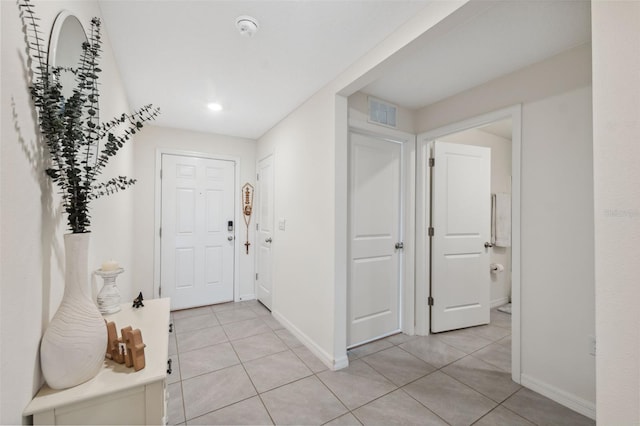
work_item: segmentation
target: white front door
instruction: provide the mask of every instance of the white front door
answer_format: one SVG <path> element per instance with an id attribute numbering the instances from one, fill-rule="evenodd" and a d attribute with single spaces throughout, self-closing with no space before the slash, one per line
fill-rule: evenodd
<path id="1" fill-rule="evenodd" d="M 350 136 L 349 185 L 349 242 L 350 256 L 348 292 L 348 317 L 347 346 L 350 347 L 400 331 L 400 263 L 401 249 L 395 246 L 401 241 L 402 165 L 402 144 L 352 132 Z"/>
<path id="2" fill-rule="evenodd" d="M 258 226 L 257 238 L 258 256 L 256 282 L 257 280 L 257 296 L 259 301 L 271 310 L 272 302 L 272 279 L 271 274 L 272 252 L 271 248 L 272 244 L 274 221 L 274 212 L 273 183 L 274 177 L 273 156 L 269 156 L 262 160 L 258 164 L 257 194 L 258 202 L 258 216 L 257 220 Z"/>
<path id="3" fill-rule="evenodd" d="M 230 161 L 162 154 L 161 225 L 161 296 L 171 298 L 171 309 L 182 309 L 234 300 L 234 256 L 235 232 L 234 213 L 235 163 Z"/>
<path id="4" fill-rule="evenodd" d="M 434 145 L 433 152 L 434 163 L 432 173 L 432 224 L 433 230 L 431 254 L 431 295 L 432 299 L 431 314 L 431 332 L 439 332 L 490 323 L 490 288 L 489 249 L 484 244 L 490 241 L 490 148 L 447 143 L 436 141 Z"/>

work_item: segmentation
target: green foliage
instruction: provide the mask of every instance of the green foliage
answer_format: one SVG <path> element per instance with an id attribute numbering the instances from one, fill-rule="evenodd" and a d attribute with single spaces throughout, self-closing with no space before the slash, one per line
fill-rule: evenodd
<path id="1" fill-rule="evenodd" d="M 126 142 L 143 127 L 145 122 L 155 119 L 160 110 L 148 104 L 131 114 L 124 114 L 103 123 L 99 122 L 99 60 L 102 42 L 100 30 L 101 22 L 97 17 L 92 19 L 87 41 L 82 44 L 82 53 L 76 68 L 53 67 L 48 64 L 48 53 L 31 0 L 22 0 L 19 5 L 26 28 L 28 51 L 33 73 L 30 92 L 37 111 L 39 128 L 51 157 L 51 165 L 45 172 L 59 188 L 67 216 L 69 228 L 74 233 L 87 232 L 90 225 L 89 204 L 91 200 L 123 190 L 134 184 L 136 180 L 120 176 L 101 182 L 96 181 L 106 166 L 110 158 L 116 155 Z M 64 98 L 60 76 L 64 72 L 75 75 L 75 85 L 71 96 Z"/>

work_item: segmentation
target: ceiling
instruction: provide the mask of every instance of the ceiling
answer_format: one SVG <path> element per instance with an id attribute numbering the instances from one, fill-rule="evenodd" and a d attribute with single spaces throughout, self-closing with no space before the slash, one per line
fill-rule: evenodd
<path id="1" fill-rule="evenodd" d="M 106 27 L 132 108 L 152 102 L 163 110 L 158 125 L 256 139 L 428 4 L 429 0 L 329 0 L 249 1 L 189 0 L 141 1 L 100 0 L 100 5 Z M 364 88 L 364 92 L 408 108 L 419 108 L 496 78 L 590 40 L 590 5 L 588 1 L 521 1 L 483 2 L 482 13 L 438 37 L 421 37 L 412 44 L 412 52 L 385 69 L 385 74 Z M 260 31 L 252 38 L 242 37 L 234 27 L 238 15 L 251 15 L 259 21 Z M 223 111 L 214 113 L 205 106 L 214 101 L 223 104 Z"/>
<path id="2" fill-rule="evenodd" d="M 412 54 L 393 66 L 386 69 L 385 75 L 366 87 L 362 91 L 410 109 L 423 107 L 550 57 L 569 49 L 589 42 L 591 38 L 590 1 L 570 1 L 514 0 L 510 1 L 484 1 L 485 9 L 477 16 L 436 39 L 421 36 L 411 47 Z"/>
<path id="3" fill-rule="evenodd" d="M 427 4 L 428 0 L 359 0 L 337 1 L 317 0 L 295 1 L 249 1 L 189 0 L 137 1 L 101 0 L 99 4 L 131 106 L 136 107 L 150 103 L 159 106 L 162 112 L 156 123 L 165 126 L 251 138 L 258 138 L 346 68 L 385 38 Z M 259 21 L 259 31 L 251 38 L 241 36 L 235 26 L 236 17 L 249 14 Z M 211 101 L 223 104 L 223 111 L 214 113 L 206 108 Z"/>

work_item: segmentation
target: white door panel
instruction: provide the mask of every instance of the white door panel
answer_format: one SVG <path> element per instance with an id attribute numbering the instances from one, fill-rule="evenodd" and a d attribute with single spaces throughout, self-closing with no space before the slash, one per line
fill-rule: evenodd
<path id="1" fill-rule="evenodd" d="M 258 169 L 257 194 L 259 207 L 258 208 L 258 222 L 259 228 L 257 233 L 258 247 L 257 290 L 258 296 L 258 300 L 270 310 L 272 305 L 272 279 L 271 274 L 272 252 L 271 248 L 274 231 L 273 229 L 274 225 L 273 184 L 274 176 L 273 157 L 269 156 L 258 163 Z"/>
<path id="2" fill-rule="evenodd" d="M 400 252 L 394 246 L 400 241 L 402 188 L 402 144 L 355 133 L 350 133 L 350 199 L 349 203 L 350 260 L 348 303 L 348 346 L 353 346 L 398 331 L 400 327 L 399 315 L 400 289 Z"/>
<path id="3" fill-rule="evenodd" d="M 432 240 L 432 275 L 431 294 L 433 301 L 431 312 L 431 332 L 439 332 L 489 323 L 490 307 L 489 250 L 483 245 L 490 240 L 490 148 L 438 142 L 434 143 L 433 156 L 435 160 L 432 185 L 432 225 L 434 229 Z"/>
<path id="4" fill-rule="evenodd" d="M 162 158 L 162 208 L 161 265 L 161 295 L 171 297 L 171 309 L 181 309 L 233 300 L 234 280 L 234 230 L 228 231 L 228 221 L 234 221 L 235 162 L 164 154 Z"/>

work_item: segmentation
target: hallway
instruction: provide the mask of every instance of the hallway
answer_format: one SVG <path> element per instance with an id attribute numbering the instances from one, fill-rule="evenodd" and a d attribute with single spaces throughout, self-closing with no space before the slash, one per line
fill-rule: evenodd
<path id="1" fill-rule="evenodd" d="M 169 424 L 254 424 L 357 425 L 361 424 L 490 425 L 593 425 L 593 421 L 511 381 L 511 316 L 493 309 L 491 313 L 492 324 L 425 337 L 398 334 L 348 351 L 349 368 L 332 372 L 275 320 L 261 304 L 254 300 L 172 312 L 175 333 L 170 334 L 169 353 L 173 361 L 173 373 L 168 375 L 169 405 Z"/>

